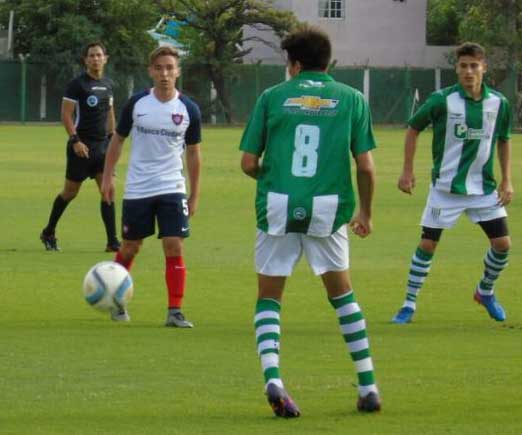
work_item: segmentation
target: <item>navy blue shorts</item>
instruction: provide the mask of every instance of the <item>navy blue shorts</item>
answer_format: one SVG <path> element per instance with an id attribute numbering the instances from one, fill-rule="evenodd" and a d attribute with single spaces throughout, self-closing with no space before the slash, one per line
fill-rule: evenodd
<path id="1" fill-rule="evenodd" d="M 105 157 L 109 140 L 107 139 L 102 140 L 104 141 L 84 143 L 89 147 L 89 158 L 80 157 L 73 151 L 72 143 L 68 142 L 66 152 L 67 159 L 66 170 L 66 179 L 77 182 L 82 182 L 88 178 L 95 178 L 96 175 L 103 173 Z"/>
<path id="2" fill-rule="evenodd" d="M 155 223 L 157 219 L 159 231 L 158 238 L 169 237 L 180 237 L 185 238 L 189 236 L 189 213 L 186 195 L 182 193 L 174 193 L 145 198 L 135 199 L 124 199 L 122 210 L 122 238 L 126 240 L 141 240 L 155 233 Z"/>

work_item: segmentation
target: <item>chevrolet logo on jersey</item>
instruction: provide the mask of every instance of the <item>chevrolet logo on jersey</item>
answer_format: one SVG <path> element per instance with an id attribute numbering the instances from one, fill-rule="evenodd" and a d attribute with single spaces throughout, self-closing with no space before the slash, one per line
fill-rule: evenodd
<path id="1" fill-rule="evenodd" d="M 338 104 L 340 100 L 328 99 L 323 99 L 319 97 L 315 96 L 300 96 L 302 97 L 289 98 L 284 102 L 283 107 L 297 107 L 303 110 L 309 110 L 318 111 L 322 109 L 331 109 L 335 108 Z"/>

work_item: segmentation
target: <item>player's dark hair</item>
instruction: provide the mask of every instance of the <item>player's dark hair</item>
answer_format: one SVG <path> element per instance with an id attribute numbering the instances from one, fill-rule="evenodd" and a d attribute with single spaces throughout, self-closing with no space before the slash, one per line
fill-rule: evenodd
<path id="1" fill-rule="evenodd" d="M 461 56 L 469 56 L 481 59 L 485 59 L 486 55 L 485 49 L 480 44 L 472 42 L 464 42 L 455 49 L 455 53 L 458 60 Z"/>
<path id="2" fill-rule="evenodd" d="M 157 58 L 164 56 L 172 56 L 178 60 L 179 60 L 180 56 L 178 50 L 172 47 L 166 46 L 160 46 L 152 51 L 149 56 L 149 65 L 153 65 Z"/>
<path id="3" fill-rule="evenodd" d="M 91 42 L 86 45 L 85 46 L 82 52 L 82 57 L 85 58 L 88 56 L 89 49 L 93 47 L 100 47 L 105 55 L 107 55 L 107 50 L 105 46 L 102 42 L 98 41 L 93 41 L 95 42 Z"/>
<path id="4" fill-rule="evenodd" d="M 326 70 L 330 61 L 332 49 L 330 39 L 327 33 L 315 26 L 304 24 L 299 27 L 284 38 L 281 44 L 281 48 L 287 52 L 288 56 L 288 60 L 292 63 L 299 61 L 303 70 Z"/>

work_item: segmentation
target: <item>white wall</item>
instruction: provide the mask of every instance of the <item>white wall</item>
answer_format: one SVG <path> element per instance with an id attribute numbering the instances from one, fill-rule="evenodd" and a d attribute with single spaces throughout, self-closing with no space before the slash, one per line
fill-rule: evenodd
<path id="1" fill-rule="evenodd" d="M 415 67 L 449 67 L 445 54 L 450 51 L 452 47 L 431 47 L 426 45 L 426 18 L 427 0 L 407 0 L 403 2 L 391 0 L 345 0 L 345 19 L 327 19 L 318 17 L 318 0 L 277 0 L 276 5 L 281 8 L 293 10 L 299 20 L 315 24 L 327 31 L 333 42 L 333 59 L 337 60 L 337 65 L 363 65 L 384 67 L 409 65 Z M 264 63 L 283 63 L 283 57 L 279 52 L 254 44 L 255 48 L 248 59 L 263 59 Z M 271 35 L 271 40 L 277 43 L 275 36 Z"/>

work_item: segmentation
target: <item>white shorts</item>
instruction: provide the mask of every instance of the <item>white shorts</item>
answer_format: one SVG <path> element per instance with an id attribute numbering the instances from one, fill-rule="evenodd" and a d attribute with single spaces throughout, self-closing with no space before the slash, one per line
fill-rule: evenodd
<path id="1" fill-rule="evenodd" d="M 498 196 L 497 191 L 487 195 L 462 195 L 445 192 L 436 189 L 432 186 L 430 190 L 421 221 L 421 225 L 426 227 L 447 229 L 453 227 L 462 213 L 465 213 L 473 223 L 488 221 L 507 216 L 507 213 L 504 207 L 498 204 Z"/>
<path id="2" fill-rule="evenodd" d="M 346 225 L 343 225 L 337 232 L 327 237 L 315 237 L 299 233 L 290 233 L 280 236 L 273 236 L 257 229 L 255 262 L 257 273 L 269 276 L 290 276 L 295 266 L 304 252 L 308 262 L 314 274 L 319 275 L 332 271 L 343 271 L 349 268 L 349 249 Z"/>

